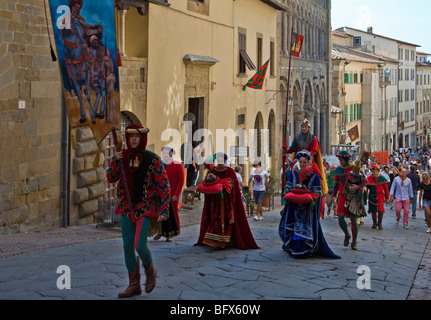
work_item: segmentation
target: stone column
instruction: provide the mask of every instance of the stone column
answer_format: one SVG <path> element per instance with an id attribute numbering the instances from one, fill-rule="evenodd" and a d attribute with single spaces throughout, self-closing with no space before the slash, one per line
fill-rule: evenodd
<path id="1" fill-rule="evenodd" d="M 287 45 L 286 43 L 287 39 L 287 13 L 285 12 L 281 12 L 281 51 L 284 53 L 286 51 Z"/>
<path id="2" fill-rule="evenodd" d="M 119 25 L 119 32 L 118 36 L 119 40 L 119 48 L 120 54 L 122 57 L 126 57 L 125 50 L 125 36 L 126 22 L 125 17 L 126 19 L 127 10 L 123 9 L 122 10 L 118 10 L 119 17 L 118 21 Z"/>
<path id="3" fill-rule="evenodd" d="M 324 154 L 328 154 L 329 150 L 328 142 L 327 129 L 327 124 L 326 113 L 322 112 L 321 114 L 320 112 L 320 135 L 319 139 L 321 147 L 322 153 Z"/>
<path id="4" fill-rule="evenodd" d="M 289 53 L 290 55 L 291 39 L 291 35 L 293 24 L 293 14 L 289 12 L 287 15 L 287 50 Z"/>
<path id="5" fill-rule="evenodd" d="M 312 131 L 314 135 L 318 137 L 319 141 L 321 140 L 320 131 L 320 120 L 321 122 L 320 116 L 318 110 L 314 115 L 314 121 Z"/>

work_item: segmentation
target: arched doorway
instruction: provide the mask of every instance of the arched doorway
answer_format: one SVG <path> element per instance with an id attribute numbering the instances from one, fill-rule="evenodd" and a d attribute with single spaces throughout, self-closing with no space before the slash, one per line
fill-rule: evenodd
<path id="1" fill-rule="evenodd" d="M 399 150 L 400 148 L 404 148 L 404 137 L 403 133 L 400 133 L 398 141 L 398 146 Z"/>
<path id="2" fill-rule="evenodd" d="M 255 118 L 254 127 L 255 132 L 253 142 L 252 162 L 253 161 L 258 160 L 262 158 L 262 131 L 264 127 L 263 118 L 261 112 L 258 112 Z"/>
<path id="3" fill-rule="evenodd" d="M 270 163 L 270 167 L 274 169 L 276 164 L 274 155 L 276 155 L 275 144 L 275 114 L 273 109 L 271 109 L 268 119 L 268 129 L 269 141 L 268 152 Z"/>

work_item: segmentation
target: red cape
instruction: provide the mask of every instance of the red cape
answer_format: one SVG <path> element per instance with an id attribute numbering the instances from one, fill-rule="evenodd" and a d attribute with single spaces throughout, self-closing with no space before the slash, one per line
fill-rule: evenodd
<path id="1" fill-rule="evenodd" d="M 259 247 L 256 243 L 252 234 L 246 215 L 244 208 L 237 178 L 235 172 L 231 167 L 227 167 L 226 177 L 231 178 L 234 182 L 232 191 L 234 219 L 232 234 L 232 242 L 235 247 L 245 250 L 248 249 L 259 249 Z M 204 237 L 209 227 L 209 220 L 205 218 L 210 207 L 205 201 L 203 209 L 201 223 L 199 238 L 195 245 L 202 245 Z M 214 168 L 211 165 L 210 172 L 215 172 Z"/>

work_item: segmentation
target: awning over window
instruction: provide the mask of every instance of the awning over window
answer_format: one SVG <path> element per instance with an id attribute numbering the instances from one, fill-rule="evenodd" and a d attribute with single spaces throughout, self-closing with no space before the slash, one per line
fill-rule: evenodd
<path id="1" fill-rule="evenodd" d="M 213 65 L 219 62 L 221 62 L 220 61 L 214 58 L 206 56 L 203 56 L 197 55 L 188 54 L 184 56 L 183 60 L 191 63 L 202 64 Z"/>

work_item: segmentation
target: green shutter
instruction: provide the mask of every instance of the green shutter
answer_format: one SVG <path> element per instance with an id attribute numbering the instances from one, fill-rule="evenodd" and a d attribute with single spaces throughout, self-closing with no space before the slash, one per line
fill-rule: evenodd
<path id="1" fill-rule="evenodd" d="M 345 117 L 345 123 L 349 122 L 348 121 L 348 107 L 346 104 L 345 109 L 344 115 Z"/>

